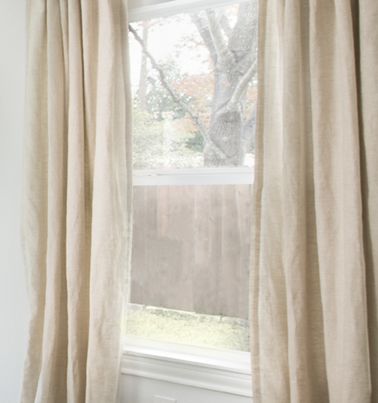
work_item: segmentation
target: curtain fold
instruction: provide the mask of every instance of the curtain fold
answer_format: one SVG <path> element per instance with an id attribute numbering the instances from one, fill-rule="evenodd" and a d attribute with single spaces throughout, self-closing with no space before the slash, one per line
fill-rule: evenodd
<path id="1" fill-rule="evenodd" d="M 113 402 L 117 399 L 122 349 L 122 320 L 128 293 L 131 244 L 131 195 L 132 185 L 130 85 L 128 75 L 126 4 L 121 0 L 29 0 L 27 6 L 27 76 L 24 163 L 22 238 L 27 274 L 27 284 L 31 310 L 29 342 L 20 401 L 24 403 L 35 402 Z"/>
<path id="2" fill-rule="evenodd" d="M 259 98 L 256 137 L 256 162 L 254 195 L 251 291 L 252 367 L 254 402 L 327 403 L 378 403 L 378 300 L 378 41 L 378 3 L 373 0 L 355 1 L 285 0 L 260 0 L 259 21 Z"/>

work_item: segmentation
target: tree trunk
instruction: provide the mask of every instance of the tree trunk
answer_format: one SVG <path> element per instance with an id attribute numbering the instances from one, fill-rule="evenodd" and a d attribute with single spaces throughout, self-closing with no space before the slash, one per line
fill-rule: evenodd
<path id="1" fill-rule="evenodd" d="M 214 147 L 205 144 L 204 153 L 205 166 L 238 166 L 243 164 L 246 152 L 252 143 L 254 124 L 253 113 L 246 121 L 244 117 L 246 96 L 249 82 L 242 83 L 243 78 L 248 72 L 256 57 L 255 53 L 257 13 L 257 2 L 244 3 L 239 6 L 238 17 L 236 24 L 230 35 L 227 47 L 230 57 L 221 57 L 219 50 L 217 58 L 212 58 L 214 65 L 214 86 L 212 112 L 209 130 L 209 135 L 212 141 L 226 156 L 222 156 L 214 151 Z M 214 44 L 223 38 L 216 38 L 217 33 L 212 24 L 217 23 L 221 26 L 221 19 L 214 21 L 214 15 L 208 15 L 210 28 Z M 237 91 L 241 92 L 237 99 L 233 99 Z M 222 44 L 218 44 L 218 51 Z M 243 84 L 245 88 L 238 88 Z"/>
<path id="2" fill-rule="evenodd" d="M 232 93 L 236 86 L 236 80 L 227 80 L 229 75 L 224 72 L 219 72 L 215 76 L 215 82 L 213 108 L 209 130 L 209 134 L 214 144 L 223 151 L 226 156 L 225 158 L 214 152 L 213 148 L 205 146 L 204 153 L 205 166 L 236 166 L 242 164 L 242 159 L 240 143 L 241 137 L 241 132 L 243 120 L 240 110 L 220 112 L 217 114 L 221 107 L 229 100 Z"/>
<path id="3" fill-rule="evenodd" d="M 138 92 L 139 98 L 139 105 L 140 111 L 144 112 L 146 109 L 146 105 L 147 83 L 147 58 L 146 54 L 142 50 L 142 56 L 140 74 L 139 88 Z M 148 39 L 149 21 L 143 21 L 143 40 L 147 48 L 148 46 Z"/>

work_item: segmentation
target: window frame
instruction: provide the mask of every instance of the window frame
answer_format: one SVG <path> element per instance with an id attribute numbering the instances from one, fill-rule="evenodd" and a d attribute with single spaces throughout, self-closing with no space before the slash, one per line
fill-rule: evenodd
<path id="1" fill-rule="evenodd" d="M 198 11 L 208 8 L 218 7 L 246 2 L 250 0 L 135 0 L 130 2 L 129 6 L 128 17 L 129 23 L 156 18 L 166 17 L 180 13 L 186 13 Z M 144 6 L 138 6 L 141 2 Z"/>
<path id="2" fill-rule="evenodd" d="M 124 347 L 121 370 L 122 374 L 142 377 L 247 397 L 252 397 L 251 363 L 249 352 L 203 347 L 151 339 L 138 336 L 126 335 L 124 341 Z M 182 169 L 134 170 L 133 181 L 133 186 L 178 185 L 199 184 L 253 184 L 254 174 L 254 168 L 246 167 L 237 168 L 202 168 Z M 135 22 L 155 18 L 165 17 L 182 12 L 194 12 L 202 9 L 229 5 L 244 2 L 249 0 L 134 0 L 129 3 L 129 22 Z"/>

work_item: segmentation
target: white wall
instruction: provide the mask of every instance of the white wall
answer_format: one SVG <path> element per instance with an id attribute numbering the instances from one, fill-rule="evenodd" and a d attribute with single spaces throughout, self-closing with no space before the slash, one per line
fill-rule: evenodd
<path id="1" fill-rule="evenodd" d="M 204 389 L 182 385 L 145 378 L 127 375 L 123 375 L 121 381 L 121 403 L 154 403 L 155 396 L 171 399 L 177 403 L 252 403 L 252 399 L 246 397 L 234 395 L 226 393 L 216 392 Z"/>
<path id="2" fill-rule="evenodd" d="M 27 337 L 28 309 L 24 276 L 24 268 L 21 254 L 19 228 L 20 218 L 21 175 L 22 155 L 23 117 L 25 61 L 25 0 L 0 0 L 0 402 L 9 403 L 17 402 L 18 398 Z"/>

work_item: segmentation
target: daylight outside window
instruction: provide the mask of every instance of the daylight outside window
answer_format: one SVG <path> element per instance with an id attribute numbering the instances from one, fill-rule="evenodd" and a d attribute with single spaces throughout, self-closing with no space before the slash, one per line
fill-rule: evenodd
<path id="1" fill-rule="evenodd" d="M 251 200 L 254 158 L 254 135 L 257 93 L 256 61 L 257 17 L 257 1 L 253 1 L 132 23 L 130 27 L 131 66 L 133 91 L 134 137 L 133 153 L 134 177 L 134 228 L 131 293 L 126 332 L 135 335 L 204 346 L 249 351 L 248 306 L 249 264 L 251 225 Z"/>

